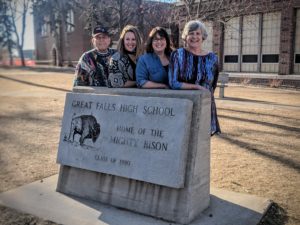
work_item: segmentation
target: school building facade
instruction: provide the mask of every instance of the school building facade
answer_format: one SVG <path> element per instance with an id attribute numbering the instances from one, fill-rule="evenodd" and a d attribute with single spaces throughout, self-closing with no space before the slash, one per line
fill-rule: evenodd
<path id="1" fill-rule="evenodd" d="M 244 11 L 235 17 L 229 12 L 233 13 L 237 11 L 227 9 L 228 14 L 221 23 L 220 19 L 204 20 L 206 26 L 208 31 L 208 38 L 204 43 L 204 48 L 218 54 L 221 71 L 232 72 L 259 73 L 273 73 L 281 75 L 294 74 L 300 74 L 300 0 L 262 0 L 258 1 L 251 1 L 251 5 L 246 3 Z M 223 11 L 226 11 L 226 7 L 234 7 L 237 3 L 241 4 L 241 0 L 226 0 L 222 2 L 226 5 Z M 179 19 L 179 29 L 181 32 L 185 23 L 184 19 Z M 177 7 L 186 7 L 179 2 Z M 186 16 L 181 12 L 181 17 Z M 195 4 L 200 1 L 195 1 Z"/>

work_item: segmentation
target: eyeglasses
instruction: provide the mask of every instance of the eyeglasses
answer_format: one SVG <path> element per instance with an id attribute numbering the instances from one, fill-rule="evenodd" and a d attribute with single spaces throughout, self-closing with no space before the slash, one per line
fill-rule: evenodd
<path id="1" fill-rule="evenodd" d="M 164 38 L 155 38 L 154 37 L 153 42 L 157 42 L 161 41 L 162 42 L 167 40 Z"/>

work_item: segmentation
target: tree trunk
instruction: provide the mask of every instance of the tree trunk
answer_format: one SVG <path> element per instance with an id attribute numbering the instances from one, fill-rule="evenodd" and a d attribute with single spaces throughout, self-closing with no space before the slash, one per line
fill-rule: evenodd
<path id="1" fill-rule="evenodd" d="M 23 67 L 26 67 L 25 58 L 24 59 L 24 54 L 22 46 L 18 45 L 18 47 L 19 55 L 21 59 L 21 63 Z"/>
<path id="2" fill-rule="evenodd" d="M 70 50 L 71 52 L 70 45 L 70 44 L 68 36 L 68 23 L 67 19 L 68 15 L 68 9 L 67 9 L 64 1 L 61 1 L 61 19 L 62 23 L 61 32 L 63 36 L 62 39 L 62 43 L 64 43 L 64 47 L 63 45 L 62 48 L 65 47 L 65 55 L 68 67 L 72 67 L 71 55 Z"/>
<path id="3" fill-rule="evenodd" d="M 11 44 L 9 44 L 8 47 L 10 62 L 10 66 L 13 66 L 14 63 L 12 49 Z"/>
<path id="4" fill-rule="evenodd" d="M 55 43 L 57 54 L 57 59 L 55 66 L 63 67 L 61 66 L 63 66 L 62 51 L 61 39 L 61 35 L 60 28 L 61 30 L 61 25 L 57 25 L 59 26 L 58 30 L 60 31 L 58 33 L 56 30 L 54 34 L 55 38 Z"/>
<path id="5" fill-rule="evenodd" d="M 12 44 L 11 33 L 9 32 L 9 28 L 6 27 L 8 27 L 7 23 L 5 23 L 6 29 L 6 34 L 7 44 L 9 55 L 10 62 L 9 60 L 10 67 L 11 65 L 12 67 L 14 63 L 13 59 Z"/>
<path id="6" fill-rule="evenodd" d="M 137 1 L 138 5 L 138 24 L 139 30 L 141 34 L 143 37 L 144 39 L 144 12 L 140 12 L 143 10 L 141 10 L 142 8 L 140 7 L 143 7 L 143 0 L 139 0 Z"/>

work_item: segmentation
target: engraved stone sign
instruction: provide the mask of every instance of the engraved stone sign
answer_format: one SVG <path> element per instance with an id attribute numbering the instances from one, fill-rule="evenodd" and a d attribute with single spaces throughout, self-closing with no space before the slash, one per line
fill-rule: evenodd
<path id="1" fill-rule="evenodd" d="M 124 96 L 68 93 L 66 99 L 57 160 L 60 164 L 119 176 L 148 182 L 175 188 L 179 188 L 184 186 L 184 182 L 188 142 L 193 102 L 187 99 L 148 97 Z"/>

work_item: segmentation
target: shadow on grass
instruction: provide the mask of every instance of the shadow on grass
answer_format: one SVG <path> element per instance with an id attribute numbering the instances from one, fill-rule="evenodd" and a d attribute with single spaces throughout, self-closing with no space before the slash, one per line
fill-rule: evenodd
<path id="1" fill-rule="evenodd" d="M 69 67 L 62 67 L 48 66 L 44 67 L 34 66 L 28 66 L 24 67 L 20 66 L 0 66 L 1 69 L 10 70 L 23 70 L 39 72 L 52 72 L 65 73 L 74 74 L 75 70 L 75 68 Z"/>
<path id="2" fill-rule="evenodd" d="M 273 153 L 266 152 L 260 149 L 256 148 L 256 146 L 251 146 L 251 144 L 246 142 L 245 142 L 232 138 L 225 134 L 221 134 L 219 137 L 224 140 L 230 142 L 230 144 L 235 145 L 241 148 L 256 154 L 263 156 L 270 159 L 274 160 L 283 165 L 296 170 L 299 172 L 300 172 L 300 165 L 298 162 L 291 159 L 289 159 L 282 155 L 278 155 Z"/>
<path id="3" fill-rule="evenodd" d="M 6 76 L 0 75 L 0 78 L 9 80 L 24 84 L 25 84 L 38 87 L 50 89 L 57 90 L 57 91 L 70 92 L 71 90 L 60 88 L 44 85 L 38 84 L 31 82 L 17 79 L 8 77 Z"/>
<path id="4" fill-rule="evenodd" d="M 300 121 L 300 118 L 296 118 L 279 115 L 276 115 L 268 113 L 255 112 L 251 111 L 246 111 L 234 109 L 230 109 L 219 107 L 218 106 L 218 110 L 223 111 L 238 113 L 254 115 L 261 116 L 268 116 L 278 118 L 286 119 L 296 121 L 294 120 L 299 121 Z"/>
<path id="5" fill-rule="evenodd" d="M 242 98 L 237 98 L 229 97 L 225 97 L 227 98 L 222 98 L 220 99 L 219 97 L 219 100 L 230 101 L 244 102 L 251 103 L 257 103 L 270 105 L 281 106 L 292 107 L 296 108 L 300 108 L 300 106 L 294 105 L 282 104 L 276 103 L 278 102 L 273 102 L 257 100 Z"/>
<path id="6" fill-rule="evenodd" d="M 47 124 L 48 123 L 52 123 L 57 121 L 61 121 L 62 117 L 60 116 L 45 116 L 42 114 L 46 114 L 53 111 L 47 110 L 39 110 L 33 111 L 26 110 L 28 111 L 25 111 L 13 113 L 2 115 L 0 115 L 0 122 L 2 126 L 5 126 L 6 123 L 12 123 L 12 121 L 17 121 L 22 120 L 26 122 L 37 123 L 43 123 Z"/>
<path id="7" fill-rule="evenodd" d="M 277 124 L 266 122 L 260 121 L 249 119 L 235 117 L 231 116 L 219 115 L 218 117 L 226 119 L 234 120 L 243 122 L 247 122 L 251 123 L 258 124 L 270 127 L 272 127 L 288 131 L 296 132 L 300 132 L 300 128 L 294 127 L 283 125 Z"/>

